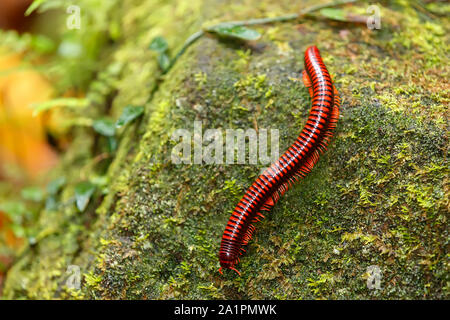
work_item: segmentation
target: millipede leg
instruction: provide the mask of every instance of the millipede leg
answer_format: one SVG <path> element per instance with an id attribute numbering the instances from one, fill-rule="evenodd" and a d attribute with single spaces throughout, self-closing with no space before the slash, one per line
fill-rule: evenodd
<path id="1" fill-rule="evenodd" d="M 302 75 L 303 82 L 305 86 L 306 87 L 308 88 L 310 96 L 311 98 L 313 95 L 313 90 L 311 81 L 306 71 L 307 70 L 303 70 Z"/>

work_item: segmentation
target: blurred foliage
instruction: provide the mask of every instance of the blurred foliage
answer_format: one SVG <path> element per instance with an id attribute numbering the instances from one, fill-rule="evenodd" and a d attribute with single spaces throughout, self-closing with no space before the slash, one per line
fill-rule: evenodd
<path id="1" fill-rule="evenodd" d="M 99 69 L 98 60 L 101 48 L 109 41 L 118 40 L 120 33 L 116 16 L 113 9 L 118 6 L 116 1 L 79 0 L 76 4 L 80 11 L 80 28 L 73 28 L 68 21 L 75 14 L 65 10 L 74 5 L 72 1 L 52 0 L 36 0 L 30 7 L 28 13 L 35 11 L 50 19 L 41 19 L 40 23 L 45 24 L 45 28 L 52 28 L 52 34 L 48 35 L 23 33 L 19 35 L 16 31 L 0 31 L 0 39 L 2 46 L 20 53 L 26 52 L 28 57 L 46 54 L 48 59 L 39 69 L 48 77 L 53 79 L 59 93 L 64 93 L 69 89 L 86 90 L 88 83 Z"/>
<path id="2" fill-rule="evenodd" d="M 43 209 L 54 209 L 58 207 L 57 198 L 58 191 L 65 182 L 65 178 L 60 176 L 48 183 L 51 178 L 45 174 L 58 163 L 58 150 L 63 151 L 69 144 L 74 126 L 91 126 L 94 122 L 94 114 L 87 115 L 84 108 L 102 106 L 111 87 L 107 76 L 97 75 L 103 67 L 101 54 L 108 55 L 107 50 L 101 50 L 107 45 L 113 44 L 120 36 L 119 20 L 117 14 L 118 1 L 81 0 L 76 2 L 80 13 L 80 28 L 71 29 L 69 19 L 76 13 L 67 8 L 74 5 L 73 1 L 47 0 L 35 0 L 27 10 L 26 15 L 33 13 L 36 17 L 32 29 L 28 32 L 22 33 L 12 30 L 0 30 L 0 295 L 3 275 L 17 254 L 24 248 L 23 244 L 31 245 L 35 240 L 37 235 L 33 227 L 39 218 L 39 211 Z M 79 207 L 91 196 L 78 190 L 76 202 Z M 116 73 L 120 71 L 120 65 L 110 68 Z M 117 143 L 106 141 L 109 145 Z M 86 96 L 88 89 L 90 94 Z"/>
<path id="3" fill-rule="evenodd" d="M 48 71 L 50 75 L 58 78 L 58 88 L 63 92 L 68 88 L 72 88 L 86 90 L 89 81 L 98 70 L 99 65 L 98 61 L 101 47 L 102 48 L 109 39 L 113 41 L 118 39 L 120 34 L 117 19 L 114 19 L 113 7 L 117 7 L 117 1 L 81 0 L 76 3 L 80 10 L 80 24 L 79 29 L 70 29 L 68 18 L 77 13 L 69 13 L 68 8 L 73 5 L 73 1 L 51 0 L 37 1 L 33 3 L 39 13 L 45 13 L 51 10 L 59 10 L 67 14 L 58 29 L 59 31 L 58 43 L 56 49 L 56 55 L 57 59 L 52 60 L 50 69 Z"/>
<path id="4" fill-rule="evenodd" d="M 134 120 L 143 114 L 144 110 L 144 106 L 135 106 L 129 105 L 124 108 L 119 118 L 116 122 L 116 128 L 120 128 L 126 125 Z"/>

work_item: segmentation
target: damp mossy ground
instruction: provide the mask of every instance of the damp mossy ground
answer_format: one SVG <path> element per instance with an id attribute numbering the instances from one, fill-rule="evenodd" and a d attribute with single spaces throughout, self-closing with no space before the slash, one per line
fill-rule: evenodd
<path id="1" fill-rule="evenodd" d="M 239 43 L 204 37 L 188 50 L 168 73 L 161 78 L 154 54 L 146 48 L 152 37 L 163 34 L 175 49 L 203 23 L 252 18 L 297 11 L 301 6 L 292 8 L 291 1 L 271 2 L 250 0 L 212 4 L 194 0 L 189 7 L 178 5 L 177 1 L 136 1 L 136 6 L 125 7 L 123 15 L 124 40 L 111 57 L 111 64 L 123 64 L 123 71 L 114 83 L 116 91 L 110 113 L 117 114 L 126 104 L 145 104 L 145 117 L 122 133 L 119 148 L 107 172 L 108 186 L 106 194 L 96 196 L 85 213 L 79 213 L 70 202 L 73 190 L 70 183 L 79 179 L 79 172 L 95 155 L 95 144 L 82 144 L 91 139 L 82 129 L 76 136 L 75 144 L 62 165 L 69 181 L 60 198 L 69 204 L 60 211 L 42 211 L 40 218 L 42 233 L 37 244 L 25 250 L 8 273 L 4 294 L 8 298 L 205 299 L 449 299 L 448 242 L 448 89 L 444 81 L 448 76 L 448 18 L 425 14 L 405 1 L 382 2 L 382 30 L 370 30 L 363 26 L 318 19 L 309 19 L 255 27 L 264 36 L 256 42 Z M 224 226 L 239 198 L 266 165 L 225 165 L 173 164 L 170 159 L 175 142 L 170 139 L 174 130 L 182 128 L 193 131 L 194 121 L 201 121 L 204 128 L 234 129 L 263 128 L 279 130 L 281 152 L 296 138 L 308 115 L 310 99 L 298 73 L 303 69 L 303 52 L 310 45 L 317 45 L 343 99 L 336 137 L 311 174 L 290 190 L 258 227 L 238 267 L 243 276 L 230 272 L 220 275 L 217 255 Z M 68 265 L 78 265 L 82 273 L 81 289 L 67 289 Z M 371 289 L 367 287 L 368 266 L 377 266 L 381 272 L 381 288 Z M 95 166 L 84 175 L 96 175 Z M 304 1 L 305 6 L 315 1 Z"/>

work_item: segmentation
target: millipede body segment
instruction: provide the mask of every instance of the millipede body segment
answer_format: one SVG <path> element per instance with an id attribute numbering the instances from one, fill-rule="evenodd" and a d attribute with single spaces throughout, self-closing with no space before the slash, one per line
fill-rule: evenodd
<path id="1" fill-rule="evenodd" d="M 339 115 L 340 98 L 328 71 L 323 62 L 317 47 L 311 46 L 306 50 L 304 59 L 305 69 L 303 73 L 303 81 L 308 88 L 312 99 L 312 105 L 309 116 L 305 126 L 295 141 L 284 153 L 280 158 L 261 174 L 246 192 L 232 213 L 226 226 L 222 237 L 219 258 L 221 267 L 219 273 L 224 268 L 232 269 L 240 274 L 235 265 L 240 261 L 239 256 L 245 251 L 243 247 L 250 241 L 255 230 L 254 223 L 265 217 L 263 213 L 271 210 L 276 203 L 291 185 L 308 174 L 317 162 L 321 153 L 325 151 L 328 143 L 333 134 Z"/>

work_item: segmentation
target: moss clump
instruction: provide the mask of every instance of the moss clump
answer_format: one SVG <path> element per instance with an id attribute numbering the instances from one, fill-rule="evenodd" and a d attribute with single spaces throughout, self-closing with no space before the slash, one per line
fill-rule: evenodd
<path id="1" fill-rule="evenodd" d="M 444 42 L 442 32 L 432 32 L 425 51 L 408 50 L 398 39 L 409 36 L 410 14 L 418 25 L 425 23 L 416 10 L 402 12 L 403 3 L 384 9 L 399 18 L 395 24 L 386 23 L 379 32 L 346 24 L 304 20 L 302 24 L 286 23 L 257 28 L 264 36 L 258 43 L 238 44 L 204 38 L 186 52 L 170 72 L 158 81 L 152 75 L 158 67 L 145 47 L 156 31 L 147 32 L 147 24 L 153 23 L 158 31 L 171 30 L 171 46 L 187 37 L 185 29 L 191 22 L 162 21 L 158 15 L 142 19 L 159 5 L 156 1 L 146 1 L 137 8 L 128 8 L 124 17 L 127 38 L 113 58 L 125 64 L 125 69 L 118 84 L 113 111 L 130 102 L 146 101 L 149 88 L 155 88 L 152 98 L 145 106 L 145 118 L 137 125 L 124 132 L 118 152 L 107 173 L 110 184 L 108 195 L 92 204 L 92 210 L 99 206 L 89 225 L 80 231 L 84 220 L 74 214 L 63 215 L 55 233 L 23 256 L 9 273 L 5 292 L 8 297 L 199 299 L 208 298 L 244 299 L 350 298 L 359 299 L 384 298 L 448 298 L 448 263 L 446 259 L 448 188 L 447 136 L 442 123 L 445 110 L 434 106 L 447 103 L 448 96 L 432 86 L 442 82 L 441 71 L 448 71 L 448 64 L 433 64 L 426 56 Z M 201 121 L 204 128 L 272 128 L 280 131 L 280 151 L 284 150 L 297 136 L 307 117 L 310 101 L 307 89 L 296 79 L 302 67 L 303 51 L 311 44 L 318 44 L 344 100 L 335 140 L 312 173 L 286 194 L 266 219 L 258 225 L 258 230 L 239 266 L 241 278 L 232 273 L 218 274 L 217 254 L 224 226 L 238 199 L 259 173 L 263 165 L 175 165 L 170 160 L 172 147 L 171 133 L 178 128 L 193 130 L 194 120 Z M 226 11 L 231 21 L 290 9 L 290 1 L 277 2 L 247 1 L 244 11 L 234 11 L 239 4 L 219 4 L 213 9 L 206 9 L 200 4 L 192 9 L 196 21 L 203 16 L 213 19 Z M 84 275 L 81 290 L 74 292 L 64 287 L 67 263 L 79 265 Z M 368 269 L 373 264 L 381 270 L 381 288 L 373 291 L 367 287 Z M 447 18 L 435 18 L 430 24 L 444 26 Z M 65 244 L 61 242 L 68 230 L 76 231 Z M 177 3 L 173 0 L 159 10 L 175 9 Z M 53 216 L 48 212 L 42 212 L 43 225 Z M 33 282 L 44 271 L 45 281 Z M 56 265 L 45 257 L 59 257 Z M 418 48 L 419 44 L 412 42 L 410 48 Z M 418 27 L 413 32 L 428 32 Z M 428 80 L 417 78 L 422 73 Z M 76 160 L 68 158 L 69 165 Z"/>

